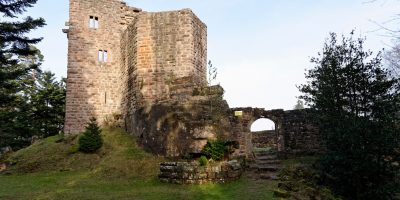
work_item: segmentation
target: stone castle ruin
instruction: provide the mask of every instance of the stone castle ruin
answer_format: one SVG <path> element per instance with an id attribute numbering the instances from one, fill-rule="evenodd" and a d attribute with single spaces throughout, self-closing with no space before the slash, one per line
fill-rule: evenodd
<path id="1" fill-rule="evenodd" d="M 305 120 L 306 111 L 291 111 L 275 110 L 269 111 L 253 108 L 230 108 L 222 98 L 223 90 L 220 86 L 207 87 L 206 75 L 207 67 L 207 26 L 189 9 L 164 12 L 146 12 L 141 9 L 128 6 L 120 0 L 70 0 L 69 20 L 66 24 L 69 28 L 62 30 L 68 35 L 68 61 L 67 84 L 66 117 L 64 132 L 68 134 L 77 134 L 83 131 L 86 124 L 92 116 L 101 123 L 111 116 L 118 118 L 121 127 L 137 137 L 141 146 L 154 153 L 173 157 L 199 153 L 209 139 L 222 138 L 232 142 L 233 150 L 232 155 L 251 156 L 252 144 L 251 123 L 260 118 L 268 118 L 275 122 L 276 129 L 272 136 L 270 144 L 283 152 L 312 152 L 318 149 L 318 131 Z M 241 111 L 241 116 L 234 116 L 235 111 Z"/>

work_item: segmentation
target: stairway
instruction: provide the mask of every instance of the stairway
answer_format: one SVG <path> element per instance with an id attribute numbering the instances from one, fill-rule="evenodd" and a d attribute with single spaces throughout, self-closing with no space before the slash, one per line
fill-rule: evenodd
<path id="1" fill-rule="evenodd" d="M 277 176 L 281 167 L 281 161 L 278 157 L 277 154 L 277 150 L 273 149 L 255 149 L 253 152 L 254 157 L 254 161 L 250 161 L 248 164 L 247 173 L 246 173 L 248 178 L 257 179 L 261 179 L 278 180 L 278 176 Z"/>

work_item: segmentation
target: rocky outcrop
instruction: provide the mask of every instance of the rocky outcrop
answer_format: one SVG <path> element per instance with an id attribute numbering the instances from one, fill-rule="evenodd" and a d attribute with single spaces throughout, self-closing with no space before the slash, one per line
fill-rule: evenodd
<path id="1" fill-rule="evenodd" d="M 229 110 L 228 104 L 222 98 L 222 93 L 214 93 L 202 95 L 195 95 L 185 92 L 180 100 L 171 100 L 163 101 L 147 107 L 142 107 L 134 112 L 132 115 L 126 116 L 125 125 L 128 132 L 136 136 L 140 144 L 148 151 L 169 157 L 179 157 L 190 154 L 199 154 L 208 141 L 218 138 L 230 141 L 236 140 L 231 134 L 231 126 L 228 120 Z M 215 92 L 218 88 L 223 89 L 219 87 L 214 87 Z"/>

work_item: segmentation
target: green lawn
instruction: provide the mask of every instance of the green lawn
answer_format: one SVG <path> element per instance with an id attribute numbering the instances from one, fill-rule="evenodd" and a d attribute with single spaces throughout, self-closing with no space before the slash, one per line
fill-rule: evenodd
<path id="1" fill-rule="evenodd" d="M 135 140 L 119 129 L 105 129 L 103 133 L 104 145 L 96 154 L 85 154 L 76 152 L 76 145 L 77 139 L 59 136 L 50 137 L 38 142 L 27 148 L 14 153 L 6 160 L 13 165 L 6 172 L 0 175 L 0 200 L 25 199 L 75 199 L 79 200 L 90 199 L 152 199 L 171 199 L 175 200 L 182 199 L 247 199 L 251 200 L 264 199 L 272 199 L 272 193 L 276 186 L 276 182 L 250 180 L 243 178 L 235 182 L 224 184 L 190 185 L 177 185 L 160 183 L 157 178 L 159 165 L 166 158 L 150 155 L 137 146 Z"/>
<path id="2" fill-rule="evenodd" d="M 190 185 L 177 185 L 160 183 L 157 179 L 152 180 L 130 179 L 125 180 L 121 179 L 110 179 L 95 177 L 89 172 L 56 172 L 52 173 L 39 173 L 24 175 L 0 175 L 0 199 L 102 199 L 175 199 L 252 199 L 272 199 L 272 191 L 274 184 L 270 182 L 257 182 L 244 179 L 235 182 L 224 184 Z"/>

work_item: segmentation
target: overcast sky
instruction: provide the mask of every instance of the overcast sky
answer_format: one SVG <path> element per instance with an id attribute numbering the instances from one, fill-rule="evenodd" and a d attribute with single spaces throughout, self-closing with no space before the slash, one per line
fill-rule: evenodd
<path id="1" fill-rule="evenodd" d="M 400 10 L 400 2 L 396 0 L 384 0 L 374 3 L 363 3 L 368 0 L 283 0 L 279 1 L 265 0 L 151 0 L 126 0 L 130 6 L 139 7 L 146 11 L 155 11 L 176 10 L 184 8 L 191 8 L 200 19 L 208 25 L 208 58 L 218 69 L 217 81 L 226 89 L 225 97 L 231 107 L 262 107 L 268 109 L 292 109 L 296 102 L 296 98 L 299 94 L 295 86 L 305 82 L 304 77 L 305 68 L 311 67 L 309 60 L 319 52 L 329 32 L 334 32 L 347 35 L 352 29 L 356 29 L 356 36 L 367 37 L 367 47 L 375 52 L 390 45 L 390 39 L 383 36 L 384 31 L 374 32 L 378 27 L 371 20 L 383 23 L 393 18 Z M 67 66 L 67 37 L 61 30 L 68 19 L 68 0 L 39 0 L 35 7 L 30 9 L 27 14 L 32 16 L 45 18 L 48 25 L 34 32 L 33 35 L 45 37 L 39 46 L 45 57 L 45 61 L 42 67 L 55 72 L 57 76 L 66 76 Z"/>

